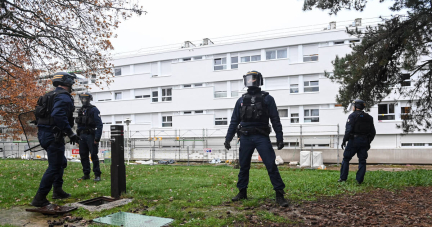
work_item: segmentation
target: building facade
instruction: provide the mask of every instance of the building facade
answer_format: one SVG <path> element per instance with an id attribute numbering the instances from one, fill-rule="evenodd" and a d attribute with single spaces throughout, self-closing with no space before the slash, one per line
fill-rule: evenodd
<path id="1" fill-rule="evenodd" d="M 94 104 L 100 109 L 104 127 L 103 141 L 109 140 L 109 124 L 125 124 L 125 120 L 129 118 L 131 122 L 129 126 L 130 135 L 135 141 L 135 147 L 145 147 L 148 142 L 164 147 L 176 147 L 191 141 L 183 138 L 214 138 L 213 145 L 198 139 L 192 140 L 204 146 L 222 146 L 236 100 L 246 91 L 243 84 L 242 77 L 247 71 L 256 70 L 262 73 L 265 82 L 262 88 L 275 98 L 284 131 L 284 139 L 287 148 L 315 146 L 319 148 L 336 149 L 341 142 L 348 114 L 335 100 L 339 86 L 324 76 L 324 72 L 331 72 L 333 68 L 332 61 L 337 56 L 343 56 L 351 51 L 350 45 L 360 42 L 359 38 L 348 35 L 344 29 L 331 29 L 279 37 L 220 44 L 204 40 L 201 46 L 195 46 L 187 42 L 183 48 L 155 53 L 135 55 L 115 58 L 112 62 L 115 66 L 114 82 L 108 87 L 102 89 L 92 85 L 92 78 L 88 82 L 94 97 Z M 395 126 L 400 123 L 409 107 L 406 100 L 391 95 L 381 103 L 371 108 L 370 113 L 373 117 L 377 133 L 376 138 L 371 145 L 373 149 L 432 149 L 432 134 L 428 132 L 405 134 Z M 408 78 L 401 86 L 411 86 L 417 78 Z M 272 142 L 276 142 L 272 133 Z"/>

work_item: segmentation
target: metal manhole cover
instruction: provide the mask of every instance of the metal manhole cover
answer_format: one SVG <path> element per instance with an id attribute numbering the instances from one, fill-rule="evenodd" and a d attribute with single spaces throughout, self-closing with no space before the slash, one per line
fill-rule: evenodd
<path id="1" fill-rule="evenodd" d="M 93 220 L 95 222 L 112 225 L 118 226 L 131 227 L 157 227 L 166 226 L 174 221 L 174 219 L 149 216 L 142 215 L 133 213 L 122 212 L 118 212 L 104 217 L 97 218 Z"/>

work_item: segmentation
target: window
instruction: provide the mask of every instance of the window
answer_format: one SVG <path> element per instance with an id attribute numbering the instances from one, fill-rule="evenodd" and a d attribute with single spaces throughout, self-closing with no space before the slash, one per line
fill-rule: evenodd
<path id="1" fill-rule="evenodd" d="M 197 110 L 196 109 L 195 114 L 203 114 L 203 110 Z"/>
<path id="2" fill-rule="evenodd" d="M 272 50 L 270 51 L 266 51 L 266 59 L 268 60 L 272 59 L 276 59 L 276 50 Z"/>
<path id="3" fill-rule="evenodd" d="M 280 49 L 278 50 L 272 50 L 266 51 L 266 59 L 268 60 L 272 59 L 276 59 L 287 58 L 287 49 Z"/>
<path id="4" fill-rule="evenodd" d="M 191 88 L 193 86 L 190 84 L 185 84 L 187 85 L 183 85 L 183 88 Z"/>
<path id="5" fill-rule="evenodd" d="M 122 73 L 121 68 L 116 68 L 115 71 L 115 76 L 119 76 L 123 74 Z"/>
<path id="6" fill-rule="evenodd" d="M 227 111 L 225 110 L 215 110 L 215 125 L 228 125 L 227 116 Z"/>
<path id="7" fill-rule="evenodd" d="M 241 80 L 238 80 L 234 81 L 230 81 L 231 85 L 231 97 L 237 97 L 241 96 L 242 92 L 241 89 L 242 91 L 243 85 L 243 81 Z"/>
<path id="8" fill-rule="evenodd" d="M 172 127 L 172 116 L 162 116 L 162 127 Z"/>
<path id="9" fill-rule="evenodd" d="M 236 57 L 231 57 L 231 69 L 237 69 L 238 67 L 238 56 L 234 56 Z"/>
<path id="10" fill-rule="evenodd" d="M 407 120 L 411 119 L 411 115 L 409 114 L 411 110 L 411 107 L 401 107 L 401 119 L 403 120 Z"/>
<path id="11" fill-rule="evenodd" d="M 319 81 L 305 81 L 304 84 L 304 92 L 315 92 L 319 91 Z"/>
<path id="12" fill-rule="evenodd" d="M 291 113 L 291 118 L 290 122 L 293 123 L 299 123 L 299 114 L 297 113 Z"/>
<path id="13" fill-rule="evenodd" d="M 96 74 L 92 74 L 91 77 L 91 83 L 95 83 L 96 81 Z"/>
<path id="14" fill-rule="evenodd" d="M 334 43 L 335 45 L 339 45 L 344 44 L 344 41 L 335 41 Z"/>
<path id="15" fill-rule="evenodd" d="M 401 84 L 403 86 L 411 86 L 410 74 L 402 74 L 402 80 L 403 80 Z"/>
<path id="16" fill-rule="evenodd" d="M 278 109 L 279 117 L 288 117 L 288 110 L 286 109 L 280 109 L 279 111 Z"/>
<path id="17" fill-rule="evenodd" d="M 225 82 L 217 82 L 215 83 L 214 84 L 214 97 L 217 98 L 227 97 L 227 83 Z"/>
<path id="18" fill-rule="evenodd" d="M 160 75 L 165 76 L 167 76 L 172 75 L 171 68 L 172 64 L 171 61 L 161 61 L 160 64 Z"/>
<path id="19" fill-rule="evenodd" d="M 193 85 L 196 87 L 202 87 L 203 85 L 203 83 L 198 83 Z"/>
<path id="20" fill-rule="evenodd" d="M 150 98 L 150 95 L 137 95 L 139 96 L 135 96 L 135 98 L 139 99 L 140 98 Z"/>
<path id="21" fill-rule="evenodd" d="M 186 61 L 191 61 L 191 58 L 184 58 L 181 60 Z"/>
<path id="22" fill-rule="evenodd" d="M 115 100 L 121 100 L 122 98 L 122 92 L 116 92 L 115 95 Z"/>
<path id="23" fill-rule="evenodd" d="M 261 55 L 252 55 L 254 56 L 249 56 L 241 57 L 241 62 L 249 62 L 260 61 L 261 59 Z"/>
<path id="24" fill-rule="evenodd" d="M 116 124 L 122 124 L 122 121 L 115 121 Z"/>
<path id="25" fill-rule="evenodd" d="M 188 115 L 192 114 L 192 111 L 184 111 L 183 114 L 185 115 L 187 115 L 190 114 Z"/>
<path id="26" fill-rule="evenodd" d="M 298 147 L 299 146 L 299 142 L 289 142 L 289 147 Z"/>
<path id="27" fill-rule="evenodd" d="M 152 91 L 152 102 L 158 102 L 158 91 Z"/>
<path id="28" fill-rule="evenodd" d="M 394 104 L 378 104 L 378 120 L 395 120 L 395 117 Z"/>
<path id="29" fill-rule="evenodd" d="M 402 143 L 401 146 L 412 146 L 412 143 Z"/>
<path id="30" fill-rule="evenodd" d="M 318 61 L 318 44 L 313 44 L 311 45 L 304 45 L 303 48 L 303 62 L 316 61 Z"/>
<path id="31" fill-rule="evenodd" d="M 197 56 L 192 59 L 196 60 L 200 60 L 204 58 L 201 56 Z"/>
<path id="32" fill-rule="evenodd" d="M 172 88 L 165 88 L 163 89 L 162 90 L 162 101 L 172 101 Z"/>
<path id="33" fill-rule="evenodd" d="M 224 118 L 215 118 L 215 125 L 227 125 L 227 118 L 226 117 Z"/>
<path id="34" fill-rule="evenodd" d="M 99 93 L 95 93 L 97 94 L 97 100 L 100 101 L 110 101 L 112 97 L 110 92 L 103 92 Z"/>
<path id="35" fill-rule="evenodd" d="M 358 40 L 351 40 L 348 42 L 353 43 L 357 43 L 361 41 L 357 39 Z"/>
<path id="36" fill-rule="evenodd" d="M 414 143 L 414 146 L 425 146 L 425 143 Z"/>
<path id="37" fill-rule="evenodd" d="M 290 87 L 290 93 L 298 93 L 299 92 L 298 85 L 299 84 L 291 84 Z"/>
<path id="38" fill-rule="evenodd" d="M 319 122 L 319 109 L 305 109 L 304 112 L 304 121 L 305 123 L 314 122 Z"/>
<path id="39" fill-rule="evenodd" d="M 226 69 L 226 58 L 215 58 L 214 61 L 214 70 L 222 70 Z"/>
<path id="40" fill-rule="evenodd" d="M 266 89 L 268 90 L 275 89 L 286 89 L 288 84 L 288 77 L 284 76 L 286 77 L 273 77 L 265 78 L 264 84 L 266 85 Z"/>

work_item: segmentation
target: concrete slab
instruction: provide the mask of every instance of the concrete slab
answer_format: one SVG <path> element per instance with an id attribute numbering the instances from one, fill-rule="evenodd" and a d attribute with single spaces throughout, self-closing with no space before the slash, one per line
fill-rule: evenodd
<path id="1" fill-rule="evenodd" d="M 1 209 L 0 212 L 0 225 L 5 225 L 7 224 L 16 226 L 37 227 L 44 226 L 48 226 L 47 221 L 55 219 L 53 215 L 45 215 L 38 213 L 26 212 L 25 209 L 29 208 L 33 208 L 35 207 L 27 206 L 20 206 L 18 207 L 13 207 L 9 209 Z"/>
<path id="2" fill-rule="evenodd" d="M 90 206 L 84 205 L 78 202 L 70 204 L 69 204 L 66 206 L 81 207 L 91 212 L 98 211 L 98 212 L 103 210 L 110 209 L 116 207 L 125 205 L 133 201 L 131 200 L 133 199 L 122 199 L 118 200 L 97 206 Z M 110 198 L 109 196 L 108 198 Z"/>

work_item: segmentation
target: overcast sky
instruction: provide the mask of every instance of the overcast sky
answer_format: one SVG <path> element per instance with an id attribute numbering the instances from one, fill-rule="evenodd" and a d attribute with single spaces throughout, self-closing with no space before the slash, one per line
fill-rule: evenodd
<path id="1" fill-rule="evenodd" d="M 122 22 L 117 32 L 118 37 L 112 40 L 115 49 L 113 53 L 119 53 L 139 50 L 141 48 L 158 46 L 179 43 L 179 49 L 181 43 L 187 40 L 199 40 L 203 38 L 212 38 L 277 29 L 327 23 L 331 21 L 346 21 L 358 18 L 371 18 L 381 16 L 389 16 L 394 13 L 388 9 L 392 1 L 381 3 L 377 0 L 369 2 L 363 12 L 343 10 L 336 15 L 329 16 L 328 12 L 315 9 L 311 11 L 302 11 L 303 0 L 270 0 L 262 1 L 240 0 L 218 0 L 214 1 L 204 0 L 138 0 L 148 13 L 139 17 L 135 16 L 130 20 Z"/>

